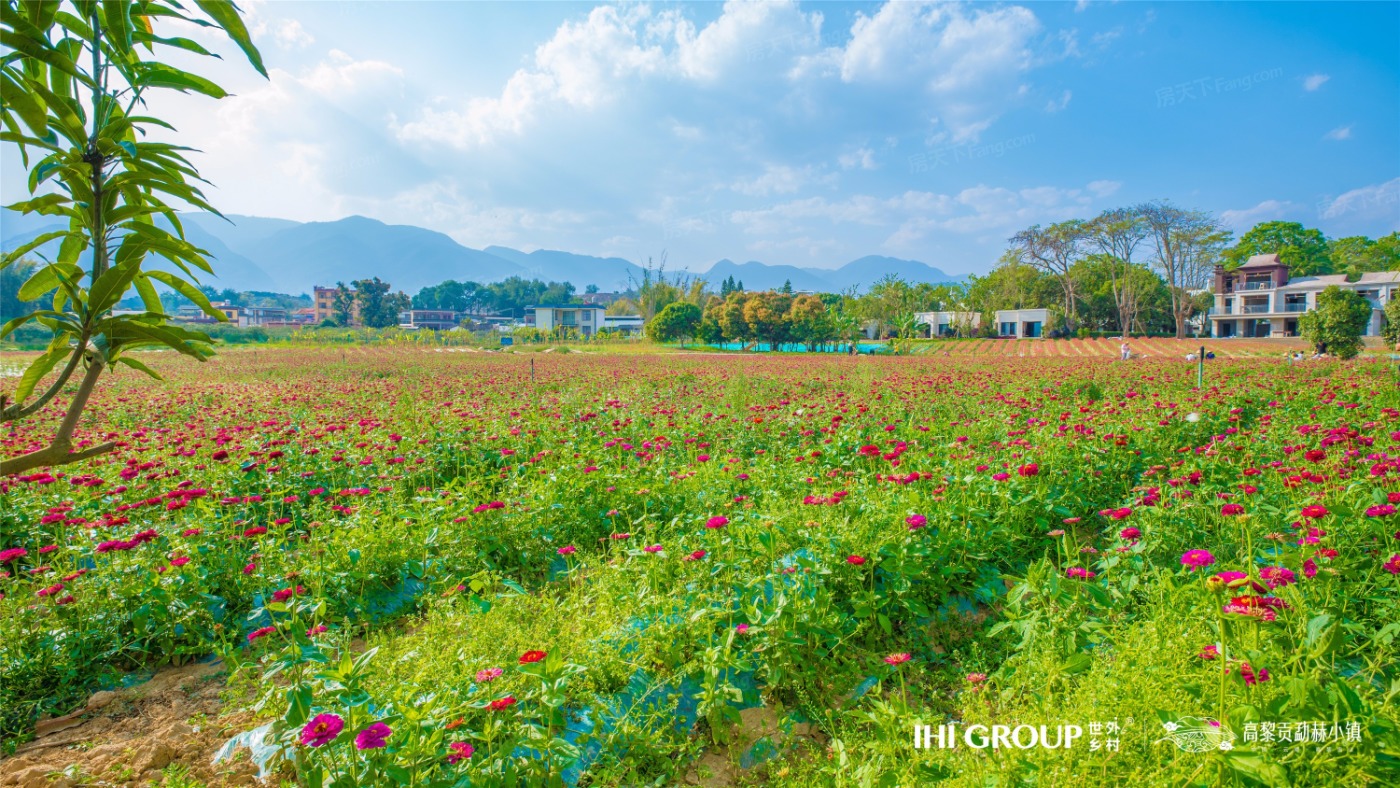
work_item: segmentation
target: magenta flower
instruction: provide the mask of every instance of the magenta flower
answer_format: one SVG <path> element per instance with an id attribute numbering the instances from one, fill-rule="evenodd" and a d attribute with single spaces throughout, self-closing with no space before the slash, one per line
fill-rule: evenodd
<path id="1" fill-rule="evenodd" d="M 375 749 L 386 747 L 388 737 L 392 734 L 392 730 L 382 722 L 376 722 L 358 733 L 355 740 L 355 745 L 358 750 Z"/>
<path id="2" fill-rule="evenodd" d="M 663 550 L 663 546 L 659 544 L 655 544 L 643 548 L 643 551 L 649 553 L 658 553 Z"/>
<path id="3" fill-rule="evenodd" d="M 883 661 L 890 665 L 895 666 L 908 662 L 911 658 L 911 654 L 907 653 L 897 653 L 886 656 Z"/>
<path id="4" fill-rule="evenodd" d="M 490 668 L 478 671 L 475 677 L 478 683 L 488 683 L 503 675 L 503 669 L 497 668 Z"/>
<path id="5" fill-rule="evenodd" d="M 1202 549 L 1195 549 L 1186 552 L 1181 558 L 1181 563 L 1193 570 L 1211 565 L 1215 562 L 1215 558 L 1209 551 Z"/>
<path id="6" fill-rule="evenodd" d="M 13 548 L 0 551 L 0 563 L 6 563 L 15 561 L 27 555 L 27 550 L 23 548 Z"/>
<path id="7" fill-rule="evenodd" d="M 450 752 L 446 759 L 448 763 L 454 765 L 463 760 L 470 759 L 475 751 L 474 747 L 469 743 L 460 741 L 451 743 L 448 748 Z"/>
<path id="8" fill-rule="evenodd" d="M 854 566 L 859 566 L 864 564 L 868 561 L 866 558 L 858 555 L 851 555 L 846 558 L 847 563 Z"/>
<path id="9" fill-rule="evenodd" d="M 721 515 L 719 516 L 714 516 L 708 519 L 705 525 L 706 528 L 713 529 L 724 528 L 729 522 L 727 517 Z"/>
<path id="10" fill-rule="evenodd" d="M 1242 505 L 1234 503 L 1226 504 L 1221 507 L 1221 515 L 1232 516 L 1243 514 L 1245 510 Z"/>
<path id="11" fill-rule="evenodd" d="M 266 626 L 254 630 L 248 634 L 247 639 L 249 643 L 253 642 L 276 631 L 275 626 Z"/>
<path id="12" fill-rule="evenodd" d="M 577 548 L 572 545 L 567 545 L 557 549 L 556 553 L 562 556 L 566 556 L 574 554 Z"/>
<path id="13" fill-rule="evenodd" d="M 1320 518 L 1326 516 L 1330 511 L 1324 506 L 1320 505 L 1310 505 L 1302 508 L 1301 515 L 1306 518 Z"/>
<path id="14" fill-rule="evenodd" d="M 1400 575 L 1400 554 L 1393 554 L 1383 566 L 1386 571 L 1392 574 Z"/>
<path id="15" fill-rule="evenodd" d="M 750 628 L 747 623 L 743 623 L 736 625 L 735 630 L 737 634 L 742 635 L 746 634 Z"/>
<path id="16" fill-rule="evenodd" d="M 1068 577 L 1086 580 L 1091 579 L 1097 575 L 1093 572 L 1081 567 L 1071 567 L 1066 570 L 1066 574 Z"/>
<path id="17" fill-rule="evenodd" d="M 317 715 L 304 726 L 300 739 L 300 743 L 305 746 L 320 747 L 330 743 L 336 739 L 342 731 L 344 727 L 343 719 L 335 714 L 323 713 Z"/>
<path id="18" fill-rule="evenodd" d="M 1264 567 L 1259 571 L 1260 576 L 1271 589 L 1292 584 L 1296 581 L 1296 577 L 1293 571 L 1283 567 Z"/>
<path id="19" fill-rule="evenodd" d="M 905 521 L 909 528 L 909 530 L 916 530 L 925 526 L 927 522 L 927 518 L 921 514 L 915 514 L 907 517 Z"/>

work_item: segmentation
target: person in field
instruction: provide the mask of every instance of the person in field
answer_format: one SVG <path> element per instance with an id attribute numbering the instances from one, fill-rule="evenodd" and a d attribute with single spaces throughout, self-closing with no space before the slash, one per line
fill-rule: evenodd
<path id="1" fill-rule="evenodd" d="M 1131 349 L 1127 342 L 1124 342 L 1120 347 L 1120 357 L 1122 361 L 1129 361 L 1131 357 Z"/>

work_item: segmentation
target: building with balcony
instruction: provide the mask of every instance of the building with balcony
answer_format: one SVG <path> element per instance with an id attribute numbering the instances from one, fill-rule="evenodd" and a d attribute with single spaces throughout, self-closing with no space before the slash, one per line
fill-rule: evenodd
<path id="1" fill-rule="evenodd" d="M 1379 335 L 1383 319 L 1382 312 L 1386 304 L 1400 296 L 1400 272 L 1376 272 L 1362 274 L 1355 282 L 1342 275 L 1291 277 L 1277 254 L 1253 256 L 1237 269 L 1228 272 L 1221 266 L 1216 267 L 1214 275 L 1214 305 L 1209 314 L 1212 337 L 1290 337 L 1299 335 L 1298 317 L 1316 308 L 1318 295 L 1329 286 L 1356 291 L 1374 307 L 1366 332 L 1367 337 Z"/>
<path id="2" fill-rule="evenodd" d="M 553 332 L 557 329 L 575 332 L 580 336 L 589 337 L 594 335 L 605 326 L 605 308 L 601 306 L 580 304 L 568 304 L 564 305 L 540 305 L 528 307 L 526 312 L 533 317 L 533 325 L 544 332 Z"/>
<path id="3" fill-rule="evenodd" d="M 916 312 L 914 316 L 918 323 L 928 326 L 929 337 L 971 336 L 980 325 L 981 313 L 965 311 Z"/>
<path id="4" fill-rule="evenodd" d="M 426 329 L 437 330 L 449 330 L 459 327 L 463 314 L 452 310 L 428 309 L 411 309 L 399 313 L 398 322 L 400 328 L 408 330 Z"/>

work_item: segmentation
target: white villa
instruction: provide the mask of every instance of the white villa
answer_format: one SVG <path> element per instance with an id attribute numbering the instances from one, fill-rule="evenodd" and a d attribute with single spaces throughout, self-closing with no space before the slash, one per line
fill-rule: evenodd
<path id="1" fill-rule="evenodd" d="M 965 311 L 916 312 L 914 316 L 918 323 L 929 326 L 930 337 L 954 336 L 959 334 L 970 335 L 980 326 L 980 313 Z"/>
<path id="2" fill-rule="evenodd" d="M 565 305 L 539 305 L 530 307 L 526 310 L 533 315 L 533 325 L 544 332 L 551 332 L 558 328 L 570 329 L 585 337 L 592 336 L 605 326 L 605 307 L 597 305 L 575 304 Z"/>
<path id="3" fill-rule="evenodd" d="M 1287 265 L 1281 262 L 1277 254 L 1255 255 L 1238 268 L 1227 273 L 1222 265 L 1216 267 L 1214 275 L 1215 306 L 1210 310 L 1211 335 L 1215 337 L 1290 337 L 1298 335 L 1298 316 L 1317 308 L 1317 295 L 1330 286 L 1357 291 L 1373 306 L 1372 317 L 1365 333 L 1368 337 L 1379 335 L 1383 319 L 1382 310 L 1392 300 L 1400 296 L 1400 272 L 1376 272 L 1362 274 L 1356 282 L 1348 282 L 1345 275 L 1290 277 Z"/>
<path id="4" fill-rule="evenodd" d="M 1049 319 L 1049 310 L 1044 308 L 1033 309 L 999 310 L 995 313 L 997 333 L 999 337 L 1021 339 L 1042 338 L 1044 327 Z"/>

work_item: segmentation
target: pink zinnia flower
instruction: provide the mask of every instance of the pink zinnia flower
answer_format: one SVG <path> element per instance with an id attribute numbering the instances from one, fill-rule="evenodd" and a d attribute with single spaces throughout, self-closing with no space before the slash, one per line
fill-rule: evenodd
<path id="1" fill-rule="evenodd" d="M 503 675 L 503 669 L 497 668 L 489 668 L 477 672 L 475 678 L 478 683 L 488 683 Z"/>
<path id="2" fill-rule="evenodd" d="M 1325 506 L 1319 505 L 1310 505 L 1303 508 L 1301 512 L 1302 516 L 1306 518 L 1320 518 L 1325 516 L 1330 512 Z"/>
<path id="3" fill-rule="evenodd" d="M 1245 510 L 1242 505 L 1234 503 L 1226 504 L 1221 507 L 1221 515 L 1231 516 L 1243 514 Z"/>
<path id="4" fill-rule="evenodd" d="M 1032 477 L 1038 475 L 1039 471 L 1038 465 L 1034 463 L 1021 465 L 1018 469 L 1018 474 L 1023 477 Z"/>
<path id="5" fill-rule="evenodd" d="M 386 747 L 388 737 L 392 734 L 392 730 L 382 722 L 377 722 L 358 732 L 355 741 L 355 745 L 358 750 L 375 749 Z"/>
<path id="6" fill-rule="evenodd" d="M 654 554 L 663 551 L 663 546 L 659 544 L 655 544 L 643 548 L 644 553 L 645 552 Z"/>
<path id="7" fill-rule="evenodd" d="M 851 555 L 846 558 L 846 562 L 851 565 L 858 566 L 865 564 L 867 559 L 858 555 Z"/>
<path id="8" fill-rule="evenodd" d="M 737 634 L 742 635 L 747 634 L 750 627 L 747 623 L 741 623 L 735 626 L 735 630 Z"/>
<path id="9" fill-rule="evenodd" d="M 1400 554 L 1393 554 L 1383 566 L 1386 571 L 1392 574 L 1400 574 Z"/>
<path id="10" fill-rule="evenodd" d="M 1283 567 L 1264 567 L 1259 571 L 1260 576 L 1271 589 L 1292 584 L 1296 581 L 1296 575 L 1290 570 Z"/>
<path id="11" fill-rule="evenodd" d="M 1214 660 L 1219 656 L 1219 652 L 1217 648 L 1213 643 L 1204 647 L 1197 655 L 1198 658 L 1209 661 Z"/>
<path id="12" fill-rule="evenodd" d="M 300 739 L 300 743 L 305 746 L 320 747 L 333 741 L 337 738 L 344 728 L 344 723 L 342 718 L 334 714 L 324 713 L 317 715 L 304 726 Z"/>
<path id="13" fill-rule="evenodd" d="M 1010 474 L 1003 472 L 999 472 L 994 474 L 993 474 L 992 478 L 997 481 L 1002 481 L 1006 480 L 1010 478 Z"/>
<path id="14" fill-rule="evenodd" d="M 450 753 L 446 759 L 448 763 L 454 765 L 463 760 L 470 759 L 475 751 L 473 746 L 466 742 L 459 742 L 450 743 L 448 747 Z"/>
<path id="15" fill-rule="evenodd" d="M 1141 533 L 1139 529 L 1135 527 L 1129 527 L 1120 531 L 1119 535 L 1122 539 L 1130 541 L 1140 539 Z"/>
<path id="16" fill-rule="evenodd" d="M 1067 577 L 1087 580 L 1091 579 L 1097 575 L 1093 572 L 1081 567 L 1071 567 L 1066 570 Z"/>
<path id="17" fill-rule="evenodd" d="M 906 518 L 906 523 L 910 530 L 916 530 L 925 526 L 927 522 L 927 518 L 921 514 L 914 514 Z"/>
<path id="18" fill-rule="evenodd" d="M 895 666 L 908 662 L 911 658 L 911 654 L 907 653 L 897 653 L 886 656 L 883 661 L 890 665 Z"/>
<path id="19" fill-rule="evenodd" d="M 577 548 L 572 545 L 567 545 L 557 549 L 557 553 L 562 556 L 566 556 L 574 554 Z"/>
<path id="20" fill-rule="evenodd" d="M 254 630 L 248 634 L 247 639 L 249 643 L 253 642 L 276 631 L 275 626 L 266 626 Z"/>
<path id="21" fill-rule="evenodd" d="M 714 516 L 708 519 L 705 525 L 706 528 L 715 529 L 722 528 L 730 522 L 727 517 L 721 515 L 719 516 Z"/>
<path id="22" fill-rule="evenodd" d="M 687 556 L 682 560 L 689 561 L 697 561 L 702 559 L 708 554 L 703 550 L 697 550 Z"/>
<path id="23" fill-rule="evenodd" d="M 1195 549 L 1187 552 L 1181 557 L 1181 563 L 1193 570 L 1199 568 L 1203 568 L 1212 564 L 1216 561 L 1213 556 L 1209 551 L 1202 549 Z"/>

